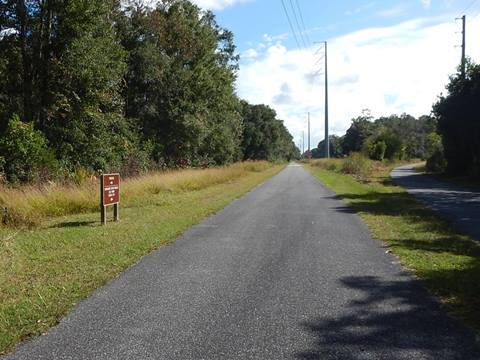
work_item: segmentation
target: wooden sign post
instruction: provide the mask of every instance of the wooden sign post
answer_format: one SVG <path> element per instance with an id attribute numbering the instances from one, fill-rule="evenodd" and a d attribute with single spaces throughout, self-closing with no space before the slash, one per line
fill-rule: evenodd
<path id="1" fill-rule="evenodd" d="M 114 205 L 114 221 L 119 221 L 119 214 L 120 192 L 120 174 L 102 174 L 100 178 L 100 200 L 101 222 L 102 225 L 105 225 L 107 221 L 106 218 L 106 212 L 107 206 Z"/>

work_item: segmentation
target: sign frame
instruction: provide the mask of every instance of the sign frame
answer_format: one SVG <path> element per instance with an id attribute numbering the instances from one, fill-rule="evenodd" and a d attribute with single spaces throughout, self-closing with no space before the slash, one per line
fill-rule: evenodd
<path id="1" fill-rule="evenodd" d="M 107 221 L 106 217 L 107 207 L 112 206 L 114 207 L 113 212 L 115 222 L 119 221 L 119 213 L 121 182 L 120 173 L 112 173 L 110 174 L 100 174 L 100 210 L 101 224 L 106 225 Z"/>

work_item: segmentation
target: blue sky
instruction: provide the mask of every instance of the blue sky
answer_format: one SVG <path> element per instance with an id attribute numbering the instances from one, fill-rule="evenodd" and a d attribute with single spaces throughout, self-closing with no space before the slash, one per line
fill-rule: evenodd
<path id="1" fill-rule="evenodd" d="M 310 41 L 320 41 L 365 28 L 386 26 L 417 17 L 432 17 L 459 12 L 470 4 L 471 0 L 421 2 L 420 0 L 400 1 L 391 0 L 365 1 L 358 0 L 342 1 L 308 0 L 298 0 Z M 264 34 L 278 35 L 292 32 L 290 28 L 282 5 L 281 0 L 252 0 L 238 3 L 234 6 L 224 8 L 220 11 L 214 10 L 221 25 L 233 31 L 235 35 L 236 43 L 241 52 L 249 48 L 251 43 L 261 42 Z M 291 36 L 283 43 L 288 47 L 296 48 L 295 37 Z M 285 4 L 295 26 L 294 18 L 292 15 L 291 4 L 289 0 L 285 0 Z M 294 9 L 297 9 L 295 1 L 293 1 Z"/>
<path id="2" fill-rule="evenodd" d="M 467 55 L 480 63 L 480 0 L 408 0 L 404 1 L 384 0 L 329 1 L 321 0 L 283 0 L 300 43 L 302 43 L 291 5 L 296 9 L 300 25 L 303 29 L 296 5 L 296 1 L 301 8 L 306 30 L 302 34 L 307 44 L 298 48 L 280 0 L 193 0 L 201 6 L 213 10 L 220 25 L 232 31 L 241 57 L 241 64 L 237 82 L 237 92 L 239 96 L 253 103 L 265 103 L 275 109 L 298 143 L 306 125 L 307 111 L 312 115 L 312 144 L 317 144 L 323 137 L 323 89 L 322 62 L 319 58 L 323 52 L 314 42 L 329 40 L 330 109 L 331 133 L 342 135 L 349 126 L 352 118 L 361 114 L 362 110 L 369 109 L 374 116 L 407 113 L 417 116 L 428 113 L 459 63 L 461 35 L 456 32 L 461 31 L 461 22 L 454 20 L 465 12 L 467 16 Z"/>

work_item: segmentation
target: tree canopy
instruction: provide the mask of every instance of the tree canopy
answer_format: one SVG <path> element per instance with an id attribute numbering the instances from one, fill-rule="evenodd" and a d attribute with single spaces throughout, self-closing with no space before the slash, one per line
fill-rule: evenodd
<path id="1" fill-rule="evenodd" d="M 244 101 L 241 101 L 241 112 L 245 128 L 243 137 L 242 146 L 244 150 L 244 160 L 248 159 L 255 160 L 260 159 L 277 160 L 298 158 L 300 154 L 298 149 L 295 145 L 292 137 L 284 125 L 283 121 L 276 119 L 276 111 L 265 105 L 251 105 Z"/>
<path id="2" fill-rule="evenodd" d="M 363 152 L 372 159 L 376 160 L 391 159 L 410 159 L 414 158 L 425 159 L 429 157 L 428 141 L 427 140 L 428 136 L 435 131 L 436 125 L 436 120 L 429 116 L 421 116 L 418 119 L 408 114 L 386 116 L 375 119 L 370 115 L 369 111 L 363 111 L 361 115 L 353 119 L 344 136 L 339 137 L 335 135 L 330 136 L 330 157 L 342 157 L 354 152 Z M 323 139 L 312 152 L 313 158 L 321 158 L 325 156 L 325 144 Z"/>
<path id="3" fill-rule="evenodd" d="M 155 8 L 145 7 L 141 1 L 99 0 L 9 0 L 0 2 L 0 138 L 0 172 L 10 181 L 32 181 L 41 176 L 56 176 L 82 170 L 121 171 L 125 174 L 134 174 L 149 168 L 172 166 L 220 165 L 243 159 L 286 159 L 292 157 L 296 149 L 286 127 L 261 105 L 251 106 L 236 97 L 234 87 L 239 61 L 231 32 L 219 26 L 211 12 L 202 10 L 188 0 L 161 0 Z M 41 148 L 51 155 L 48 163 L 33 155 L 28 161 L 17 157 L 15 166 L 11 166 L 13 148 L 26 141 L 28 132 L 35 141 L 32 150 Z M 21 168 L 31 168 L 30 176 L 17 176 L 12 173 Z M 32 158 L 39 163 L 31 167 Z"/>
<path id="4" fill-rule="evenodd" d="M 442 138 L 444 155 L 446 160 L 447 171 L 452 174 L 461 175 L 471 175 L 480 178 L 480 66 L 468 61 L 466 75 L 464 79 L 460 72 L 451 78 L 450 82 L 447 86 L 448 94 L 440 97 L 438 101 L 434 106 L 434 113 L 438 121 L 438 131 Z"/>

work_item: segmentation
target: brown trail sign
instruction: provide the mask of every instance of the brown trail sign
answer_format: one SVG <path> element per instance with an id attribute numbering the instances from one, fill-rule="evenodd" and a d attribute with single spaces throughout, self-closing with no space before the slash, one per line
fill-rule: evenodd
<path id="1" fill-rule="evenodd" d="M 106 225 L 106 207 L 112 205 L 114 206 L 114 221 L 118 221 L 119 219 L 120 188 L 120 174 L 102 174 L 100 178 L 100 199 L 101 221 L 102 225 Z"/>

